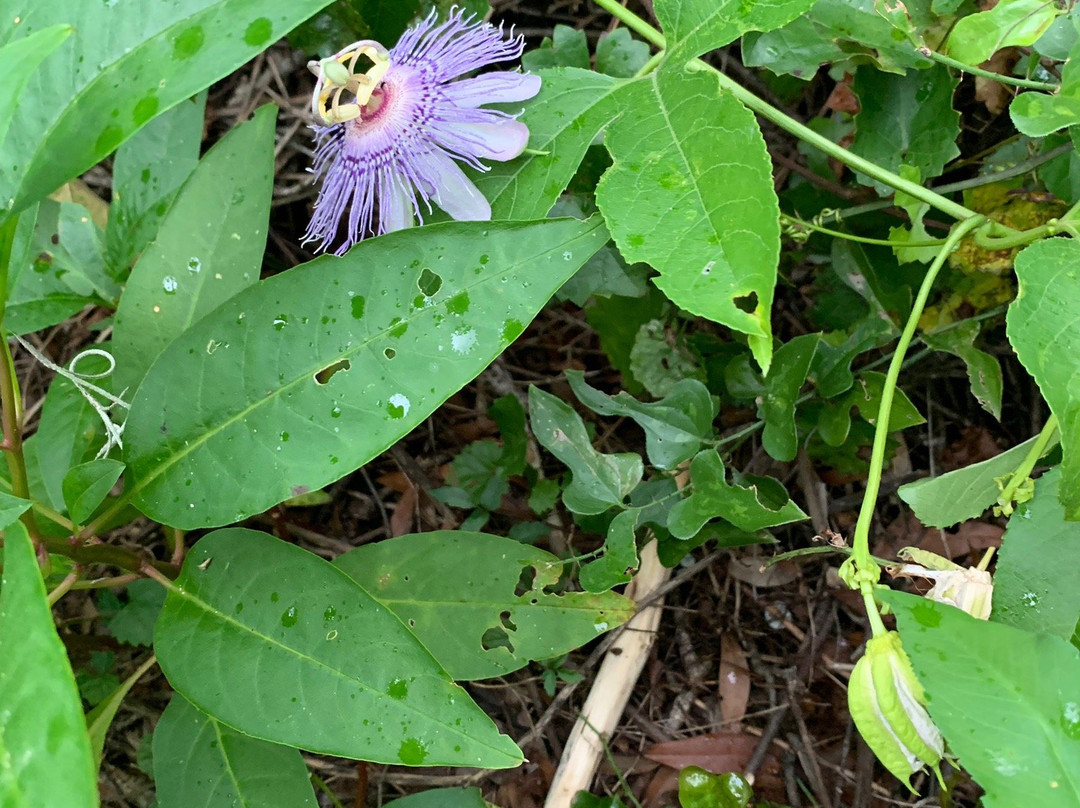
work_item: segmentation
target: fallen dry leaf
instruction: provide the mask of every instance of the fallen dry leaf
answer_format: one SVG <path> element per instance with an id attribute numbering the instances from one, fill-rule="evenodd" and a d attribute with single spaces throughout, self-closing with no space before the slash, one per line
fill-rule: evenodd
<path id="1" fill-rule="evenodd" d="M 759 556 L 736 557 L 730 561 L 728 570 L 733 578 L 759 588 L 768 588 L 786 585 L 799 578 L 801 573 L 799 566 L 791 561 L 783 561 L 764 568 L 765 559 Z"/>
<path id="2" fill-rule="evenodd" d="M 395 537 L 401 536 L 411 532 L 418 500 L 418 491 L 416 487 L 410 486 L 402 494 L 401 498 L 390 517 L 391 534 Z"/>
<path id="3" fill-rule="evenodd" d="M 746 655 L 738 641 L 732 634 L 725 632 L 721 637 L 721 655 L 719 669 L 718 689 L 721 701 L 720 706 L 724 725 L 740 722 L 746 714 L 751 684 Z"/>

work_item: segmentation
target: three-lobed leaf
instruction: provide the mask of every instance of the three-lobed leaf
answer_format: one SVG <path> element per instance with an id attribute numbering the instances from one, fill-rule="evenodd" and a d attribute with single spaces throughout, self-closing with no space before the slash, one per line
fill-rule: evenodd
<path id="1" fill-rule="evenodd" d="M 598 595 L 575 592 L 551 592 L 546 588 L 558 585 L 564 562 L 544 551 L 507 538 L 468 531 L 435 531 L 404 536 L 355 548 L 334 560 L 334 564 L 407 624 L 410 629 L 455 680 L 471 680 L 503 675 L 538 659 L 560 656 L 627 621 L 635 610 L 632 602 L 614 593 Z M 523 575 L 531 572 L 531 584 L 519 594 L 515 591 Z M 489 631 L 505 642 L 495 642 L 484 636 Z"/>
<path id="2" fill-rule="evenodd" d="M 195 545 L 165 603 L 155 630 L 155 649 L 162 669 L 175 689 L 204 712 L 250 736 L 311 751 L 378 762 L 412 765 L 465 765 L 495 768 L 513 767 L 522 760 L 516 746 L 497 729 L 397 617 L 339 569 L 307 551 L 255 531 L 232 527 L 210 533 Z"/>
<path id="3" fill-rule="evenodd" d="M 17 521 L 3 528 L 3 578 L 0 590 L 0 776 L 0 798 L 6 808 L 34 808 L 38 806 L 64 806 L 68 808 L 92 808 L 98 805 L 96 770 L 76 685 L 63 643 L 57 634 L 31 540 L 23 524 Z"/>
<path id="4" fill-rule="evenodd" d="M 814 4 L 815 0 L 760 0 L 748 3 L 743 0 L 655 0 L 655 11 L 667 38 L 670 56 L 674 60 L 685 60 L 726 45 L 748 31 L 768 31 L 779 28 L 807 12 Z"/>
<path id="5" fill-rule="evenodd" d="M 605 142 L 614 161 L 596 188 L 596 200 L 626 261 L 650 263 L 660 274 L 654 281 L 670 300 L 688 312 L 711 319 L 748 335 L 756 361 L 766 371 L 772 356 L 770 314 L 780 248 L 779 207 L 773 187 L 771 163 L 754 115 L 720 85 L 716 75 L 706 70 L 686 71 L 670 65 L 625 86 L 615 93 L 623 113 L 609 125 Z"/>
<path id="6" fill-rule="evenodd" d="M 261 511 L 287 498 L 321 487 L 361 466 L 417 426 L 440 404 L 479 373 L 519 335 L 561 283 L 608 240 L 601 222 L 560 219 L 525 223 L 450 223 L 390 234 L 359 244 L 344 257 L 326 256 L 246 288 L 198 322 L 166 348 L 135 395 L 125 429 L 125 452 L 135 504 L 154 519 L 182 528 L 222 525 Z"/>

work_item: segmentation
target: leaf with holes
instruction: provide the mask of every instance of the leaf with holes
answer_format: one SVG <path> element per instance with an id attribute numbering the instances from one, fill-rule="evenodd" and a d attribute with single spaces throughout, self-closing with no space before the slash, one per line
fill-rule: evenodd
<path id="1" fill-rule="evenodd" d="M 318 808 L 307 769 L 299 750 L 249 737 L 223 724 L 195 707 L 178 694 L 173 697 L 159 720 L 153 736 L 153 762 L 157 801 L 160 808 L 232 808 L 236 806 L 258 806 L 266 808 Z"/>
<path id="2" fill-rule="evenodd" d="M 622 87 L 616 94 L 623 113 L 609 127 L 605 142 L 615 162 L 596 187 L 597 202 L 625 259 L 630 263 L 647 262 L 660 272 L 655 284 L 679 307 L 747 334 L 757 363 L 766 370 L 771 360 L 771 329 L 769 320 L 779 254 L 779 205 L 773 188 L 771 163 L 754 115 L 729 93 L 721 89 L 716 75 L 706 71 L 689 72 L 669 67 Z"/>
<path id="3" fill-rule="evenodd" d="M 20 211 L 103 159 L 154 117 L 200 91 L 254 57 L 303 20 L 329 4 L 330 0 L 261 0 L 256 6 L 249 0 L 178 0 L 166 4 L 155 0 L 128 0 L 124 3 L 78 2 L 67 0 L 0 0 L 0 20 L 22 22 L 0 28 L 0 46 L 19 40 L 54 24 L 68 24 L 77 32 L 45 60 L 27 84 L 13 118 L 7 139 L 0 143 L 0 207 Z"/>
<path id="4" fill-rule="evenodd" d="M 1020 361 L 1035 379 L 1044 398 L 1059 422 L 1063 454 L 1060 496 L 1068 521 L 1080 521 L 1080 401 L 1075 392 L 1080 375 L 1080 245 L 1073 240 L 1047 239 L 1027 247 L 1017 255 L 1015 262 L 1019 291 L 1007 314 L 1007 335 Z"/>
<path id="5" fill-rule="evenodd" d="M 519 335 L 557 288 L 608 240 L 600 220 L 557 219 L 531 223 L 448 223 L 394 233 L 358 244 L 344 257 L 326 256 L 263 281 L 230 299 L 171 343 L 151 369 L 133 401 L 125 430 L 125 453 L 135 505 L 158 521 L 185 529 L 231 523 L 305 491 L 323 487 L 369 461 L 421 423 L 436 407 L 478 374 Z"/>
<path id="6" fill-rule="evenodd" d="M 134 391 L 154 360 L 171 341 L 219 304 L 258 281 L 265 249 L 273 180 L 276 107 L 266 104 L 251 119 L 231 131 L 204 156 L 168 212 L 153 243 L 142 253 L 130 276 L 116 314 L 112 348 L 118 365 L 114 374 L 114 388 Z"/>
<path id="7" fill-rule="evenodd" d="M 520 753 L 397 618 L 340 569 L 306 550 L 251 530 L 232 528 L 208 533 L 189 553 L 175 588 L 170 591 L 155 630 L 155 649 L 162 669 L 174 688 L 201 710 L 250 736 L 320 753 L 386 763 L 506 768 L 521 763 Z"/>
<path id="8" fill-rule="evenodd" d="M 466 531 L 434 531 L 404 536 L 358 547 L 335 559 L 334 564 L 401 619 L 455 680 L 470 680 L 500 676 L 520 668 L 534 660 L 561 656 L 627 621 L 634 613 L 634 604 L 620 595 L 548 591 L 558 585 L 564 564 L 553 555 L 508 538 Z"/>
<path id="9" fill-rule="evenodd" d="M 539 442 L 571 469 L 573 476 L 563 493 L 564 505 L 573 512 L 586 515 L 602 513 L 612 507 L 623 505 L 626 498 L 642 479 L 644 471 L 641 456 L 634 453 L 605 454 L 594 449 L 582 419 L 570 406 L 553 395 L 531 386 L 529 392 L 529 409 L 533 432 Z"/>
<path id="10" fill-rule="evenodd" d="M 67 808 L 93 808 L 98 805 L 96 774 L 87 730 L 75 682 L 64 646 L 55 628 L 31 540 L 23 524 L 15 521 L 4 529 L 3 581 L 0 590 L 0 727 L 0 793 L 4 806 L 63 806 Z"/>

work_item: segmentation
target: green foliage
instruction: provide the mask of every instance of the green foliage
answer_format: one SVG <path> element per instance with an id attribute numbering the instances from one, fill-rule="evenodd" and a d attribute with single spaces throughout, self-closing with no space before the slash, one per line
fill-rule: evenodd
<path id="1" fill-rule="evenodd" d="M 2 0 L 0 18 L 23 21 L 0 30 L 0 46 L 56 24 L 68 24 L 76 31 L 30 78 L 12 120 L 9 135 L 0 145 L 0 205 L 18 213 L 69 179 L 100 161 L 158 114 L 178 104 L 255 56 L 300 22 L 328 4 L 329 0 L 269 0 L 259 4 L 257 17 L 246 0 L 183 0 L 165 5 L 146 0 L 119 8 L 98 3 L 70 3 L 65 0 Z M 229 38 L 217 35 L 226 29 L 237 33 Z"/>
<path id="2" fill-rule="evenodd" d="M 771 478 L 746 475 L 729 484 L 723 461 L 715 450 L 707 449 L 698 454 L 691 463 L 690 470 L 693 491 L 689 497 L 672 507 L 669 519 L 669 529 L 676 538 L 691 539 L 710 519 L 721 518 L 743 531 L 752 533 L 764 528 L 778 526 L 807 518 L 798 506 L 790 500 L 785 489 L 779 482 Z"/>
<path id="3" fill-rule="evenodd" d="M 553 31 L 552 37 L 544 37 L 539 47 L 522 55 L 522 67 L 529 71 L 537 71 L 545 68 L 570 67 L 590 70 L 591 62 L 587 39 L 584 31 L 578 30 L 565 25 L 555 25 Z"/>
<path id="4" fill-rule="evenodd" d="M 266 242 L 266 226 L 272 194 L 276 108 L 268 105 L 257 111 L 253 119 L 235 128 L 202 159 L 182 187 L 167 214 L 162 219 L 154 241 L 142 253 L 132 271 L 115 317 L 113 353 L 117 363 L 114 387 L 134 391 L 151 365 L 171 341 L 224 301 L 258 281 Z M 216 350 L 208 344 L 206 351 Z"/>
<path id="5" fill-rule="evenodd" d="M 136 580 L 126 587 L 126 602 L 122 603 L 114 598 L 113 609 L 105 609 L 104 592 L 98 603 L 106 614 L 106 624 L 110 632 L 119 642 L 131 645 L 151 646 L 153 642 L 153 630 L 166 596 L 166 592 L 160 584 L 147 580 Z"/>
<path id="6" fill-rule="evenodd" d="M 83 523 L 96 511 L 119 479 L 124 469 L 124 464 L 111 458 L 103 457 L 71 468 L 64 477 L 62 485 L 64 500 L 71 518 L 77 523 Z"/>
<path id="7" fill-rule="evenodd" d="M 134 260 L 155 236 L 178 191 L 198 164 L 204 123 L 206 96 L 203 92 L 159 115 L 118 148 L 113 163 L 113 186 L 106 235 L 108 259 L 112 274 L 123 277 Z"/>
<path id="8" fill-rule="evenodd" d="M 59 24 L 36 31 L 23 38 L 8 42 L 0 48 L 0 72 L 6 77 L 0 92 L 0 142 L 3 142 L 19 102 L 20 96 L 30 78 L 44 60 L 74 32 L 70 25 Z"/>
<path id="9" fill-rule="evenodd" d="M 735 0 L 657 0 L 655 4 L 656 14 L 669 41 L 669 58 L 675 61 L 683 61 L 728 44 L 747 31 L 767 31 L 781 27 L 810 9 L 815 0 L 766 0 L 749 4 Z"/>
<path id="10" fill-rule="evenodd" d="M 317 804 L 304 762 L 298 750 L 249 737 L 224 725 L 186 701 L 182 696 L 175 695 L 157 723 L 153 739 L 154 775 L 158 805 L 162 808 L 228 808 L 239 805 L 294 806 L 298 808 L 316 808 Z"/>
<path id="11" fill-rule="evenodd" d="M 987 10 L 966 16 L 959 20 L 952 30 L 947 41 L 948 54 L 962 63 L 977 65 L 987 60 L 997 51 L 1006 47 L 1024 47 L 1032 45 L 1046 31 L 1057 15 L 1055 4 L 1044 0 L 1000 0 Z"/>
<path id="12" fill-rule="evenodd" d="M 773 364 L 765 381 L 760 407 L 762 419 L 765 423 L 761 444 L 771 456 L 778 460 L 789 461 L 795 458 L 798 448 L 798 436 L 795 420 L 796 399 L 805 381 L 819 342 L 819 334 L 810 334 L 794 338 L 776 351 Z"/>
<path id="13" fill-rule="evenodd" d="M 339 756 L 406 765 L 478 765 L 490 768 L 514 767 L 522 760 L 519 752 L 448 675 L 402 622 L 345 573 L 309 552 L 254 531 L 232 528 L 213 532 L 199 541 L 187 556 L 182 573 L 167 598 L 155 630 L 155 653 L 172 686 L 202 711 L 254 738 Z M 155 755 L 155 767 L 174 763 Z"/>
<path id="14" fill-rule="evenodd" d="M 978 620 L 956 608 L 898 592 L 887 592 L 882 597 L 896 613 L 906 652 L 928 697 L 928 712 L 947 738 L 960 762 L 986 792 L 981 801 L 986 808 L 1004 808 L 1028 803 L 1053 808 L 1076 805 L 1080 798 L 1080 659 L 1076 648 L 1058 637 L 1025 632 L 1009 626 Z"/>
<path id="15" fill-rule="evenodd" d="M 1058 497 L 1061 475 L 1059 469 L 1052 469 L 1036 481 L 1034 499 L 1018 505 L 1009 522 L 996 567 L 993 620 L 1035 633 L 1050 634 L 1069 641 L 1080 618 L 1080 590 L 1073 585 L 1075 580 L 1074 555 L 1080 536 L 1080 523 L 1065 520 L 1064 511 Z"/>
<path id="16" fill-rule="evenodd" d="M 643 478 L 643 466 L 641 457 L 633 453 L 605 454 L 595 450 L 581 417 L 567 404 L 556 397 L 535 387 L 529 387 L 529 407 L 532 429 L 539 443 L 570 468 L 573 478 L 563 491 L 563 501 L 573 513 L 588 515 L 601 513 L 613 507 L 623 506 L 630 493 Z"/>
<path id="17" fill-rule="evenodd" d="M 1015 471 L 1037 439 L 1033 438 L 992 458 L 931 478 L 926 478 L 900 486 L 897 493 L 923 523 L 932 527 L 947 528 L 963 521 L 977 517 L 996 502 L 1000 493 L 1000 488 L 996 480 Z"/>
<path id="18" fill-rule="evenodd" d="M 1061 72 L 1061 85 L 1057 93 L 1052 95 L 1038 92 L 1026 92 L 1017 96 L 1010 105 L 1010 116 L 1017 129 L 1024 134 L 1033 137 L 1042 137 L 1062 129 L 1080 124 L 1080 54 L 1066 62 Z"/>
<path id="19" fill-rule="evenodd" d="M 941 64 L 925 70 L 908 71 L 906 75 L 891 74 L 867 67 L 858 69 L 852 89 L 860 101 L 860 111 L 855 116 L 856 136 L 850 148 L 854 153 L 894 172 L 905 166 L 915 169 L 923 181 L 939 176 L 945 165 L 960 154 L 955 142 L 960 133 L 959 114 L 952 109 L 952 98 L 959 81 Z M 872 183 L 868 177 L 860 180 L 872 184 L 884 195 L 893 190 L 880 182 Z"/>
<path id="20" fill-rule="evenodd" d="M 125 433 L 125 454 L 137 505 L 150 516 L 182 528 L 225 524 L 341 477 L 371 459 L 423 421 L 450 394 L 475 376 L 518 335 L 556 288 L 607 240 L 603 227 L 595 221 L 555 220 L 535 223 L 452 223 L 363 242 L 343 258 L 325 257 L 253 285 L 228 300 L 170 344 L 150 371 L 133 402 Z M 175 407 L 197 378 L 215 378 L 212 394 Z M 375 273 L 364 271 L 371 266 L 398 268 Z"/>
<path id="21" fill-rule="evenodd" d="M 580 371 L 567 371 L 566 376 L 575 394 L 583 404 L 601 415 L 630 417 L 646 431 L 646 452 L 651 463 L 661 469 L 673 469 L 696 454 L 702 445 L 712 434 L 712 424 L 719 410 L 716 401 L 702 383 L 693 379 L 684 379 L 676 383 L 666 397 L 657 402 L 642 403 L 623 391 L 612 398 L 588 385 Z"/>
<path id="22" fill-rule="evenodd" d="M 1080 520 L 1080 402 L 1074 393 L 1075 379 L 1080 372 L 1080 277 L 1076 270 L 1080 262 L 1080 247 L 1075 240 L 1050 239 L 1036 243 L 1023 250 L 1016 258 L 1016 270 L 1019 286 L 1017 297 L 1009 308 L 1007 319 L 1008 337 L 1018 357 L 1037 382 L 1045 400 L 1059 420 L 1063 453 L 1060 497 L 1065 509 L 1065 519 Z"/>
<path id="23" fill-rule="evenodd" d="M 26 808 L 42 805 L 61 805 L 73 808 L 92 808 L 98 805 L 96 774 L 85 724 L 74 679 L 63 644 L 56 633 L 31 540 L 20 521 L 4 527 L 3 577 L 0 598 L 0 699 L 0 791 L 5 807 Z"/>
<path id="24" fill-rule="evenodd" d="M 769 316 L 779 250 L 778 202 L 772 187 L 770 161 L 753 114 L 720 86 L 714 73 L 688 72 L 669 66 L 624 87 L 615 97 L 625 112 L 609 125 L 605 142 L 615 162 L 596 187 L 597 202 L 626 261 L 650 263 L 661 274 L 654 282 L 672 302 L 689 312 L 718 322 L 748 335 L 757 362 L 767 370 L 772 352 Z M 720 164 L 715 157 L 722 154 L 728 158 Z"/>
<path id="25" fill-rule="evenodd" d="M 385 804 L 385 808 L 490 808 L 490 804 L 484 800 L 479 788 L 443 788 L 441 789 L 432 789 L 407 796 Z"/>
<path id="26" fill-rule="evenodd" d="M 964 321 L 945 331 L 926 334 L 922 337 L 928 347 L 958 356 L 965 364 L 972 393 L 982 407 L 996 418 L 1000 420 L 1003 389 L 1003 381 L 1000 363 L 995 357 L 975 347 L 974 343 L 980 332 L 980 324 L 975 321 Z"/>
<path id="27" fill-rule="evenodd" d="M 553 555 L 507 538 L 458 530 L 409 535 L 359 547 L 337 558 L 333 563 L 404 622 L 455 680 L 472 680 L 504 675 L 535 660 L 561 655 L 628 620 L 635 610 L 632 602 L 615 593 L 593 594 L 548 591 L 559 583 L 563 564 Z"/>

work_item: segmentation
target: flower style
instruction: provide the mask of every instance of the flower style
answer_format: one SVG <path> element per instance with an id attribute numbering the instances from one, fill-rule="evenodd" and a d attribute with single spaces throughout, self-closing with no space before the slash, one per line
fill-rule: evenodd
<path id="1" fill-rule="evenodd" d="M 524 45 L 522 37 L 503 38 L 503 30 L 456 11 L 439 24 L 434 13 L 406 32 L 391 51 L 370 40 L 354 43 L 331 57 L 308 65 L 318 78 L 312 101 L 316 139 L 313 173 L 324 180 L 303 243 L 317 242 L 319 252 L 330 249 L 348 207 L 346 235 L 334 251 L 339 256 L 363 238 L 412 226 L 414 217 L 422 222 L 421 200 L 429 213 L 433 202 L 457 221 L 489 220 L 492 213 L 488 202 L 455 161 L 459 161 L 477 170 L 488 170 L 481 160 L 509 161 L 522 153 L 530 136 L 526 126 L 507 113 L 481 108 L 482 104 L 520 102 L 536 95 L 540 88 L 540 77 L 516 72 L 497 72 L 461 79 L 463 75 L 493 63 L 519 57 Z M 373 65 L 360 73 L 359 61 L 370 61 Z"/>

